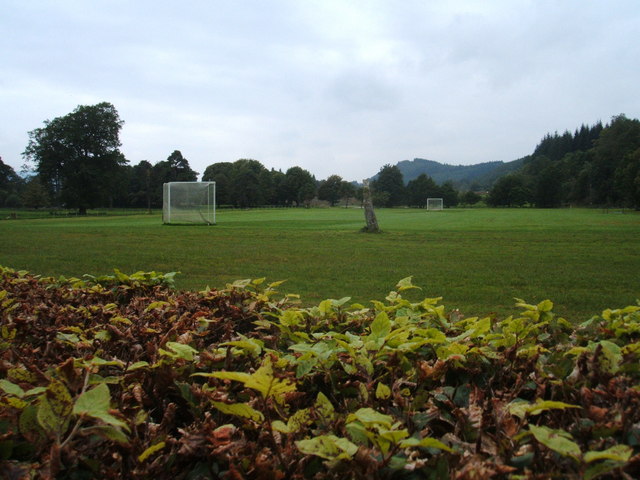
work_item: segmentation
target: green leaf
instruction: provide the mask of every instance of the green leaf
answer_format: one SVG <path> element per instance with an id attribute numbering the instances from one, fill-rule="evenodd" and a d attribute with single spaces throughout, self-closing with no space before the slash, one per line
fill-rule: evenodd
<path id="1" fill-rule="evenodd" d="M 583 480 L 590 480 L 594 479 L 619 468 L 625 464 L 618 462 L 606 460 L 606 461 L 592 464 L 584 471 Z"/>
<path id="2" fill-rule="evenodd" d="M 295 391 L 297 386 L 288 380 L 282 380 L 274 377 L 270 359 L 267 357 L 262 366 L 244 382 L 246 387 L 254 389 L 258 391 L 266 398 L 272 397 L 280 404 L 284 404 L 284 399 L 283 394 Z"/>
<path id="3" fill-rule="evenodd" d="M 194 361 L 194 355 L 199 352 L 191 346 L 175 342 L 167 342 L 166 347 L 171 350 L 171 352 L 161 349 L 158 350 L 160 354 L 168 356 L 172 358 L 178 358 L 183 359 L 187 361 Z"/>
<path id="4" fill-rule="evenodd" d="M 248 352 L 253 356 L 258 356 L 261 354 L 264 343 L 256 339 L 252 339 L 245 337 L 241 335 L 241 340 L 225 342 L 220 344 L 222 346 L 233 346 L 239 348 Z"/>
<path id="5" fill-rule="evenodd" d="M 170 303 L 166 301 L 156 301 L 151 303 L 145 308 L 144 312 L 147 313 L 155 309 L 160 309 L 162 308 L 170 305 Z"/>
<path id="6" fill-rule="evenodd" d="M 201 373 L 192 374 L 195 376 L 202 376 L 239 381 L 245 384 L 246 387 L 254 389 L 261 393 L 264 398 L 273 398 L 280 404 L 284 404 L 284 394 L 296 390 L 296 385 L 287 379 L 284 380 L 274 377 L 270 357 L 266 356 L 262 366 L 254 374 L 249 374 L 242 372 L 223 372 Z"/>
<path id="7" fill-rule="evenodd" d="M 164 441 L 162 441 L 158 443 L 147 448 L 143 453 L 138 456 L 138 461 L 142 463 L 144 461 L 155 453 L 163 449 L 166 445 Z"/>
<path id="8" fill-rule="evenodd" d="M 283 433 L 295 433 L 299 431 L 304 427 L 311 423 L 310 409 L 303 409 L 294 413 L 288 420 L 286 424 L 284 422 L 276 420 L 277 421 L 272 422 L 272 427 L 273 429 Z"/>
<path id="9" fill-rule="evenodd" d="M 389 441 L 390 443 L 394 445 L 398 443 L 409 436 L 408 430 L 404 429 L 400 430 L 380 430 L 380 437 L 384 439 Z"/>
<path id="10" fill-rule="evenodd" d="M 225 380 L 231 380 L 238 381 L 244 383 L 249 379 L 251 375 L 247 373 L 241 372 L 233 372 L 222 371 L 218 372 L 212 372 L 208 373 L 202 372 L 192 374 L 192 376 L 196 376 L 209 377 L 217 378 Z"/>
<path id="11" fill-rule="evenodd" d="M 45 392 L 40 396 L 36 415 L 39 424 L 46 432 L 52 435 L 60 435 L 67 430 L 73 407 L 72 397 L 62 382 L 53 380 Z"/>
<path id="12" fill-rule="evenodd" d="M 393 423 L 393 417 L 378 412 L 371 408 L 367 407 L 368 408 L 362 408 L 353 413 L 348 415 L 346 422 L 349 423 L 355 421 L 359 421 L 366 426 L 380 425 L 390 430 Z"/>
<path id="13" fill-rule="evenodd" d="M 106 439 L 113 441 L 117 443 L 125 445 L 129 444 L 129 440 L 127 436 L 118 428 L 108 425 L 97 425 L 81 429 L 84 434 L 94 434 Z"/>
<path id="14" fill-rule="evenodd" d="M 539 399 L 533 404 L 526 402 L 518 401 L 510 403 L 508 406 L 509 413 L 518 417 L 524 419 L 527 414 L 532 415 L 538 415 L 547 410 L 574 408 L 581 408 L 580 406 L 568 404 L 563 402 L 553 401 L 543 401 Z"/>
<path id="15" fill-rule="evenodd" d="M 335 416 L 335 410 L 329 399 L 321 392 L 319 392 L 314 406 L 316 412 L 321 418 L 327 422 L 331 422 Z"/>
<path id="16" fill-rule="evenodd" d="M 126 370 L 128 372 L 136 370 L 150 366 L 149 365 L 149 363 L 145 361 L 138 361 L 128 366 Z"/>
<path id="17" fill-rule="evenodd" d="M 536 439 L 536 440 L 552 450 L 564 456 L 568 456 L 576 458 L 580 457 L 581 453 L 580 446 L 571 440 L 571 435 L 567 432 L 563 430 L 556 430 L 543 426 L 529 425 L 529 429 Z"/>
<path id="18" fill-rule="evenodd" d="M 600 460 L 612 460 L 618 462 L 628 462 L 633 453 L 633 449 L 626 445 L 616 445 L 603 451 L 590 451 L 584 454 L 584 458 L 585 462 L 589 463 Z"/>
<path id="19" fill-rule="evenodd" d="M 73 406 L 73 413 L 77 415 L 83 416 L 83 415 L 99 419 L 105 423 L 123 428 L 128 431 L 127 424 L 109 413 L 111 398 L 108 386 L 105 384 L 101 384 L 96 387 L 81 394 L 78 398 Z"/>
<path id="20" fill-rule="evenodd" d="M 397 283 L 396 286 L 396 290 L 399 292 L 410 289 L 420 289 L 420 287 L 414 286 L 412 283 L 412 276 L 411 276 L 404 278 Z"/>
<path id="21" fill-rule="evenodd" d="M 448 446 L 436 439 L 427 437 L 422 439 L 411 438 L 404 440 L 399 444 L 401 448 L 415 447 L 428 448 L 434 448 L 442 450 L 453 453 L 453 450 Z"/>
<path id="22" fill-rule="evenodd" d="M 347 439 L 338 437 L 334 435 L 322 435 L 320 436 L 295 442 L 296 446 L 301 453 L 308 455 L 313 455 L 318 456 L 327 460 L 350 459 L 354 456 L 358 449 L 358 447 Z"/>
<path id="23" fill-rule="evenodd" d="M 377 386 L 375 396 L 379 399 L 388 399 L 391 395 L 391 390 L 388 386 L 381 382 L 379 382 Z"/>
<path id="24" fill-rule="evenodd" d="M 9 381 L 4 379 L 0 379 L 0 387 L 5 393 L 21 398 L 25 395 L 24 391 L 20 386 L 13 383 Z"/>
<path id="25" fill-rule="evenodd" d="M 621 348 L 613 342 L 607 340 L 603 340 L 598 343 L 602 348 L 600 356 L 598 358 L 600 367 L 602 368 L 602 371 L 611 374 L 616 374 L 619 370 L 623 359 Z"/>
<path id="26" fill-rule="evenodd" d="M 372 339 L 382 339 L 386 337 L 391 331 L 391 322 L 386 312 L 379 313 L 371 324 L 371 335 Z"/>
<path id="27" fill-rule="evenodd" d="M 216 409 L 223 413 L 249 419 L 255 422 L 260 423 L 264 421 L 264 417 L 261 412 L 244 403 L 228 404 L 222 402 L 218 402 L 214 401 L 212 404 Z"/>
<path id="28" fill-rule="evenodd" d="M 554 303 L 549 300 L 545 300 L 541 302 L 537 305 L 537 307 L 538 311 L 543 312 L 549 312 L 553 309 Z"/>

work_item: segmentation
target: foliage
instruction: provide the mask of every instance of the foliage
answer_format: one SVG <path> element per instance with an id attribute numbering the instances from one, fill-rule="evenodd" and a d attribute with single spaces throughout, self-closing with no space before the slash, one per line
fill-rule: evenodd
<path id="1" fill-rule="evenodd" d="M 287 205 L 308 206 L 310 202 L 316 194 L 316 179 L 310 172 L 300 167 L 295 166 L 290 168 L 286 171 L 282 186 L 284 194 L 284 198 Z"/>
<path id="2" fill-rule="evenodd" d="M 24 182 L 11 166 L 4 163 L 0 156 L 0 206 L 15 207 L 20 205 L 18 193 L 20 192 Z"/>
<path id="3" fill-rule="evenodd" d="M 203 181 L 216 181 L 216 191 L 217 203 L 221 205 L 230 205 L 241 208 L 255 207 L 267 204 L 285 204 L 282 196 L 278 197 L 276 184 L 281 185 L 282 181 L 280 177 L 285 175 L 280 172 L 267 170 L 260 162 L 250 159 L 241 159 L 234 162 L 222 162 L 209 165 L 204 172 Z"/>
<path id="4" fill-rule="evenodd" d="M 563 134 L 546 135 L 536 147 L 532 155 L 524 158 L 522 166 L 517 173 L 498 179 L 490 191 L 489 203 L 493 205 L 513 205 L 529 203 L 538 207 L 557 207 L 568 204 L 614 206 L 640 208 L 640 162 L 640 120 L 627 118 L 624 114 L 612 118 L 611 122 L 604 127 L 600 122 L 591 127 L 583 125 L 572 134 L 566 130 Z M 516 177 L 520 185 L 513 182 Z"/>
<path id="5" fill-rule="evenodd" d="M 349 198 L 355 196 L 355 186 L 351 183 L 344 180 L 338 175 L 330 175 L 327 179 L 320 182 L 318 188 L 318 198 L 321 200 L 325 200 L 329 202 L 331 206 L 335 206 L 341 199 L 345 199 L 345 204 L 348 205 Z"/>
<path id="6" fill-rule="evenodd" d="M 106 101 L 92 106 L 79 106 L 72 112 L 64 116 L 45 121 L 45 126 L 29 132 L 29 143 L 23 154 L 26 158 L 35 162 L 40 180 L 45 183 L 56 200 L 70 207 L 77 207 L 81 214 L 86 213 L 86 209 L 105 204 L 111 192 L 117 185 L 117 174 L 127 161 L 119 150 L 120 145 L 119 134 L 123 122 L 114 106 Z"/>
<path id="7" fill-rule="evenodd" d="M 306 309 L 296 305 L 293 297 L 275 298 L 277 283 L 267 284 L 263 279 L 238 281 L 222 290 L 180 293 L 163 287 L 161 274 L 116 275 L 108 289 L 96 279 L 44 278 L 2 267 L 0 281 L 1 353 L 0 406 L 0 472 L 7 478 L 310 478 L 620 478 L 640 475 L 640 415 L 639 402 L 640 306 L 608 310 L 582 323 L 573 324 L 555 315 L 550 300 L 533 305 L 517 299 L 516 314 L 503 318 L 465 318 L 455 311 L 447 312 L 436 297 L 410 303 L 403 295 L 417 289 L 407 277 L 382 301 L 373 301 L 371 307 L 350 303 L 350 298 L 328 299 Z"/>
<path id="8" fill-rule="evenodd" d="M 374 197 L 374 203 L 378 206 L 391 207 L 405 204 L 406 200 L 406 190 L 402 173 L 398 167 L 386 163 L 380 170 L 371 185 Z"/>
<path id="9" fill-rule="evenodd" d="M 530 189 L 527 187 L 525 179 L 521 174 L 509 174 L 499 179 L 489 193 L 487 200 L 488 205 L 495 206 L 505 206 L 509 207 L 518 206 L 522 206 L 529 202 L 531 197 Z"/>

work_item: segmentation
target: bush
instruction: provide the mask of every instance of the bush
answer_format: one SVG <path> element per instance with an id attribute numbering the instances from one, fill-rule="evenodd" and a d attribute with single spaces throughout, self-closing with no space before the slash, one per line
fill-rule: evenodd
<path id="1" fill-rule="evenodd" d="M 640 437 L 639 380 L 640 306 L 609 310 L 585 322 L 575 324 L 556 316 L 549 300 L 533 305 L 518 300 L 517 313 L 504 319 L 465 317 L 456 311 L 447 312 L 437 298 L 411 303 L 401 295 L 414 286 L 404 278 L 383 301 L 373 301 L 371 307 L 330 299 L 308 308 L 300 306 L 293 297 L 275 298 L 277 283 L 266 284 L 263 279 L 239 281 L 221 290 L 177 293 L 168 286 L 173 276 L 151 272 L 80 279 L 44 278 L 0 267 L 1 356 L 0 405 L 0 472 L 7 478 L 271 478 L 575 478 L 637 478 Z"/>

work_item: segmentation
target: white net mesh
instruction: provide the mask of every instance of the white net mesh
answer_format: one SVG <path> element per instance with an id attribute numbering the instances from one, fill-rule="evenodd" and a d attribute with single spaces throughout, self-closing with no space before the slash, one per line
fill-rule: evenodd
<path id="1" fill-rule="evenodd" d="M 427 210 L 443 210 L 443 199 L 441 198 L 428 198 L 427 201 Z"/>
<path id="2" fill-rule="evenodd" d="M 174 224 L 216 224 L 215 188 L 215 182 L 171 182 L 163 184 L 163 223 Z"/>

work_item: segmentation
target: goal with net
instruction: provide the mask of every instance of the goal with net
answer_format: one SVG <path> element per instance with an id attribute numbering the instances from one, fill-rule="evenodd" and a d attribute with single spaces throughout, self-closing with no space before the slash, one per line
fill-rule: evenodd
<path id="1" fill-rule="evenodd" d="M 216 223 L 216 199 L 215 182 L 171 182 L 163 184 L 163 223 L 168 224 L 206 224 L 210 225 Z"/>
<path id="2" fill-rule="evenodd" d="M 439 210 L 443 210 L 443 199 L 441 198 L 428 198 L 427 201 L 427 210 L 432 210 L 430 211 Z"/>

